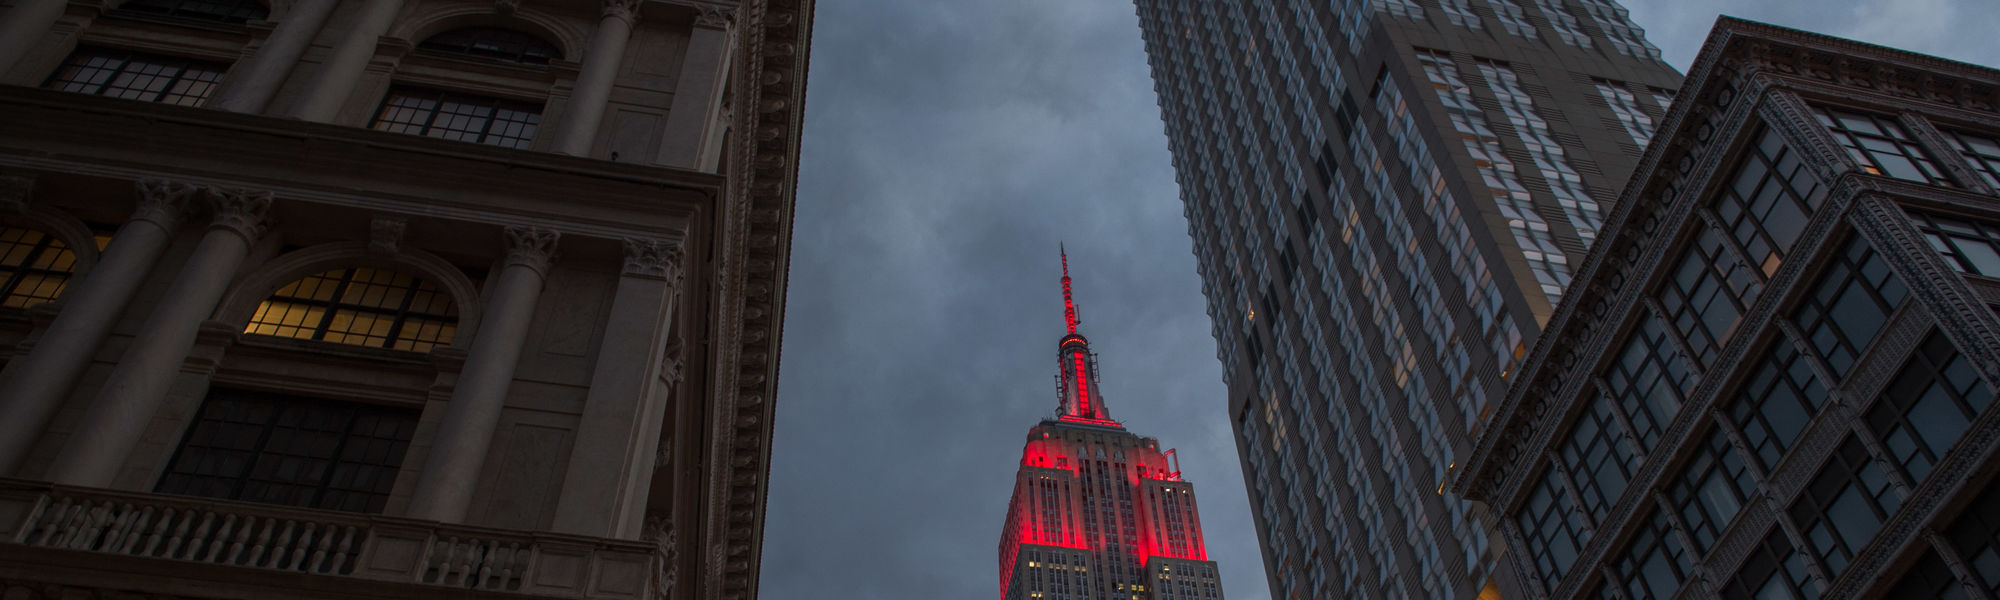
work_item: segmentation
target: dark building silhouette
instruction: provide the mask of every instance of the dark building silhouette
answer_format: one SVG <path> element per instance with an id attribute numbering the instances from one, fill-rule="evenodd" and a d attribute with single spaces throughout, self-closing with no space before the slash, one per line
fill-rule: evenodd
<path id="1" fill-rule="evenodd" d="M 1513 565 L 1537 598 L 1994 598 L 2000 591 L 1999 412 L 1991 409 L 2000 366 L 2000 225 L 2000 70 L 1724 17 L 1719 21 L 1555 316 L 1523 367 L 1454 487 L 1501 515 Z"/>

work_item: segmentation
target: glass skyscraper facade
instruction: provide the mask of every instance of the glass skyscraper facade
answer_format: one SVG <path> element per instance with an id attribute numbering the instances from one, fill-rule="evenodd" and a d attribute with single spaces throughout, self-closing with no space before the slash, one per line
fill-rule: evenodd
<path id="1" fill-rule="evenodd" d="M 1563 295 L 1681 80 L 1616 3 L 1606 0 L 1135 0 L 1228 389 L 1231 413 L 1271 587 L 1278 598 L 1466 598 L 1515 592 L 1521 581 L 1495 566 L 1501 550 L 1493 515 L 1444 489 L 1527 350 Z"/>

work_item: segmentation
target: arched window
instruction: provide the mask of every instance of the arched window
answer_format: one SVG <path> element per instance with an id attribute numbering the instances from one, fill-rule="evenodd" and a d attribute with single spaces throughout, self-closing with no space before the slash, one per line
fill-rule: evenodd
<path id="1" fill-rule="evenodd" d="M 451 342 L 456 330 L 457 310 L 451 294 L 429 282 L 403 273 L 369 268 L 336 269 L 312 275 L 282 287 L 260 305 L 244 331 L 248 333 L 422 352 Z"/>
<path id="2" fill-rule="evenodd" d="M 8 227 L 0 229 L 0 305 L 7 307 L 23 307 L 55 300 L 62 292 L 71 278 L 76 265 L 76 253 L 65 244 L 53 236 L 35 230 Z"/>
<path id="3" fill-rule="evenodd" d="M 258 0 L 126 0 L 118 9 L 205 21 L 240 24 L 252 20 L 263 20 L 269 17 L 268 8 Z"/>
<path id="4" fill-rule="evenodd" d="M 430 37 L 419 44 L 419 48 L 447 53 L 478 57 L 508 62 L 530 64 L 547 64 L 552 59 L 561 57 L 561 51 L 553 44 L 533 34 L 507 29 L 483 27 L 450 30 Z"/>

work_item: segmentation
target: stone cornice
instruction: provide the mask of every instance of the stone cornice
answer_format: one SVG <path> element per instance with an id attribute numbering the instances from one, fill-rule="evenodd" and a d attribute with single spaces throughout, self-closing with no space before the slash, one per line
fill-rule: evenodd
<path id="1" fill-rule="evenodd" d="M 769 463 L 782 320 L 803 111 L 814 0 L 749 0 L 737 10 L 735 69 L 732 84 L 734 135 L 728 196 L 722 202 L 717 268 L 719 340 L 716 346 L 713 417 L 709 432 L 709 492 L 698 555 L 705 559 L 701 573 L 680 580 L 699 578 L 702 598 L 745 600 L 756 597 Z"/>
<path id="2" fill-rule="evenodd" d="M 13 86 L 0 86 L 0 109 L 15 117 L 0 122 L 0 151 L 0 168 L 61 172 L 128 180 L 163 178 L 199 185 L 255 186 L 279 197 L 382 213 L 431 215 L 451 220 L 498 225 L 546 225 L 574 235 L 610 239 L 680 235 L 692 217 L 721 193 L 724 178 L 710 173 L 510 149 L 334 125 L 82 95 Z M 593 194 L 573 194 L 582 181 L 590 184 Z M 129 149 L 106 157 L 100 148 Z"/>
<path id="3" fill-rule="evenodd" d="M 1538 458 L 1562 415 L 1556 410 L 1589 374 L 1572 372 L 1592 366 L 1591 353 L 1615 334 L 1623 314 L 1615 300 L 1642 290 L 1646 257 L 1658 255 L 1679 227 L 1665 226 L 1673 217 L 1666 208 L 1701 190 L 1695 183 L 1712 175 L 1723 149 L 1712 148 L 1711 141 L 1729 139 L 1724 113 L 1743 110 L 1742 102 L 1758 103 L 1763 87 L 1775 80 L 1798 77 L 1891 96 L 1901 101 L 1924 103 L 1989 114 L 2000 112 L 2000 71 L 1795 30 L 1723 17 L 1707 39 L 1681 93 L 1637 168 L 1606 220 L 1605 233 L 1584 262 L 1571 289 L 1518 373 L 1530 380 L 1514 382 L 1451 487 L 1468 498 L 1501 502 L 1500 511 Z M 1777 109 L 1795 108 L 1782 98 Z"/>

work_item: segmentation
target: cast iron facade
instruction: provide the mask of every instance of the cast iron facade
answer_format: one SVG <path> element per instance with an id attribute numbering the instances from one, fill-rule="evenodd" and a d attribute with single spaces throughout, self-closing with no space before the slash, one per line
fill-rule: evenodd
<path id="1" fill-rule="evenodd" d="M 1229 395 L 1230 410 L 1275 598 L 1469 598 L 1515 587 L 1495 565 L 1501 549 L 1485 510 L 1442 489 L 1489 417 L 1492 404 L 1571 281 L 1680 80 L 1612 0 L 1136 0 Z"/>
<path id="2" fill-rule="evenodd" d="M 1999 411 L 1990 410 L 2000 373 L 2000 244 L 1994 156 L 2000 156 L 2000 71 L 1725 17 L 1717 24 L 1599 242 L 1455 485 L 1501 514 L 1515 568 L 1536 598 L 1994 598 L 2000 587 Z"/>

